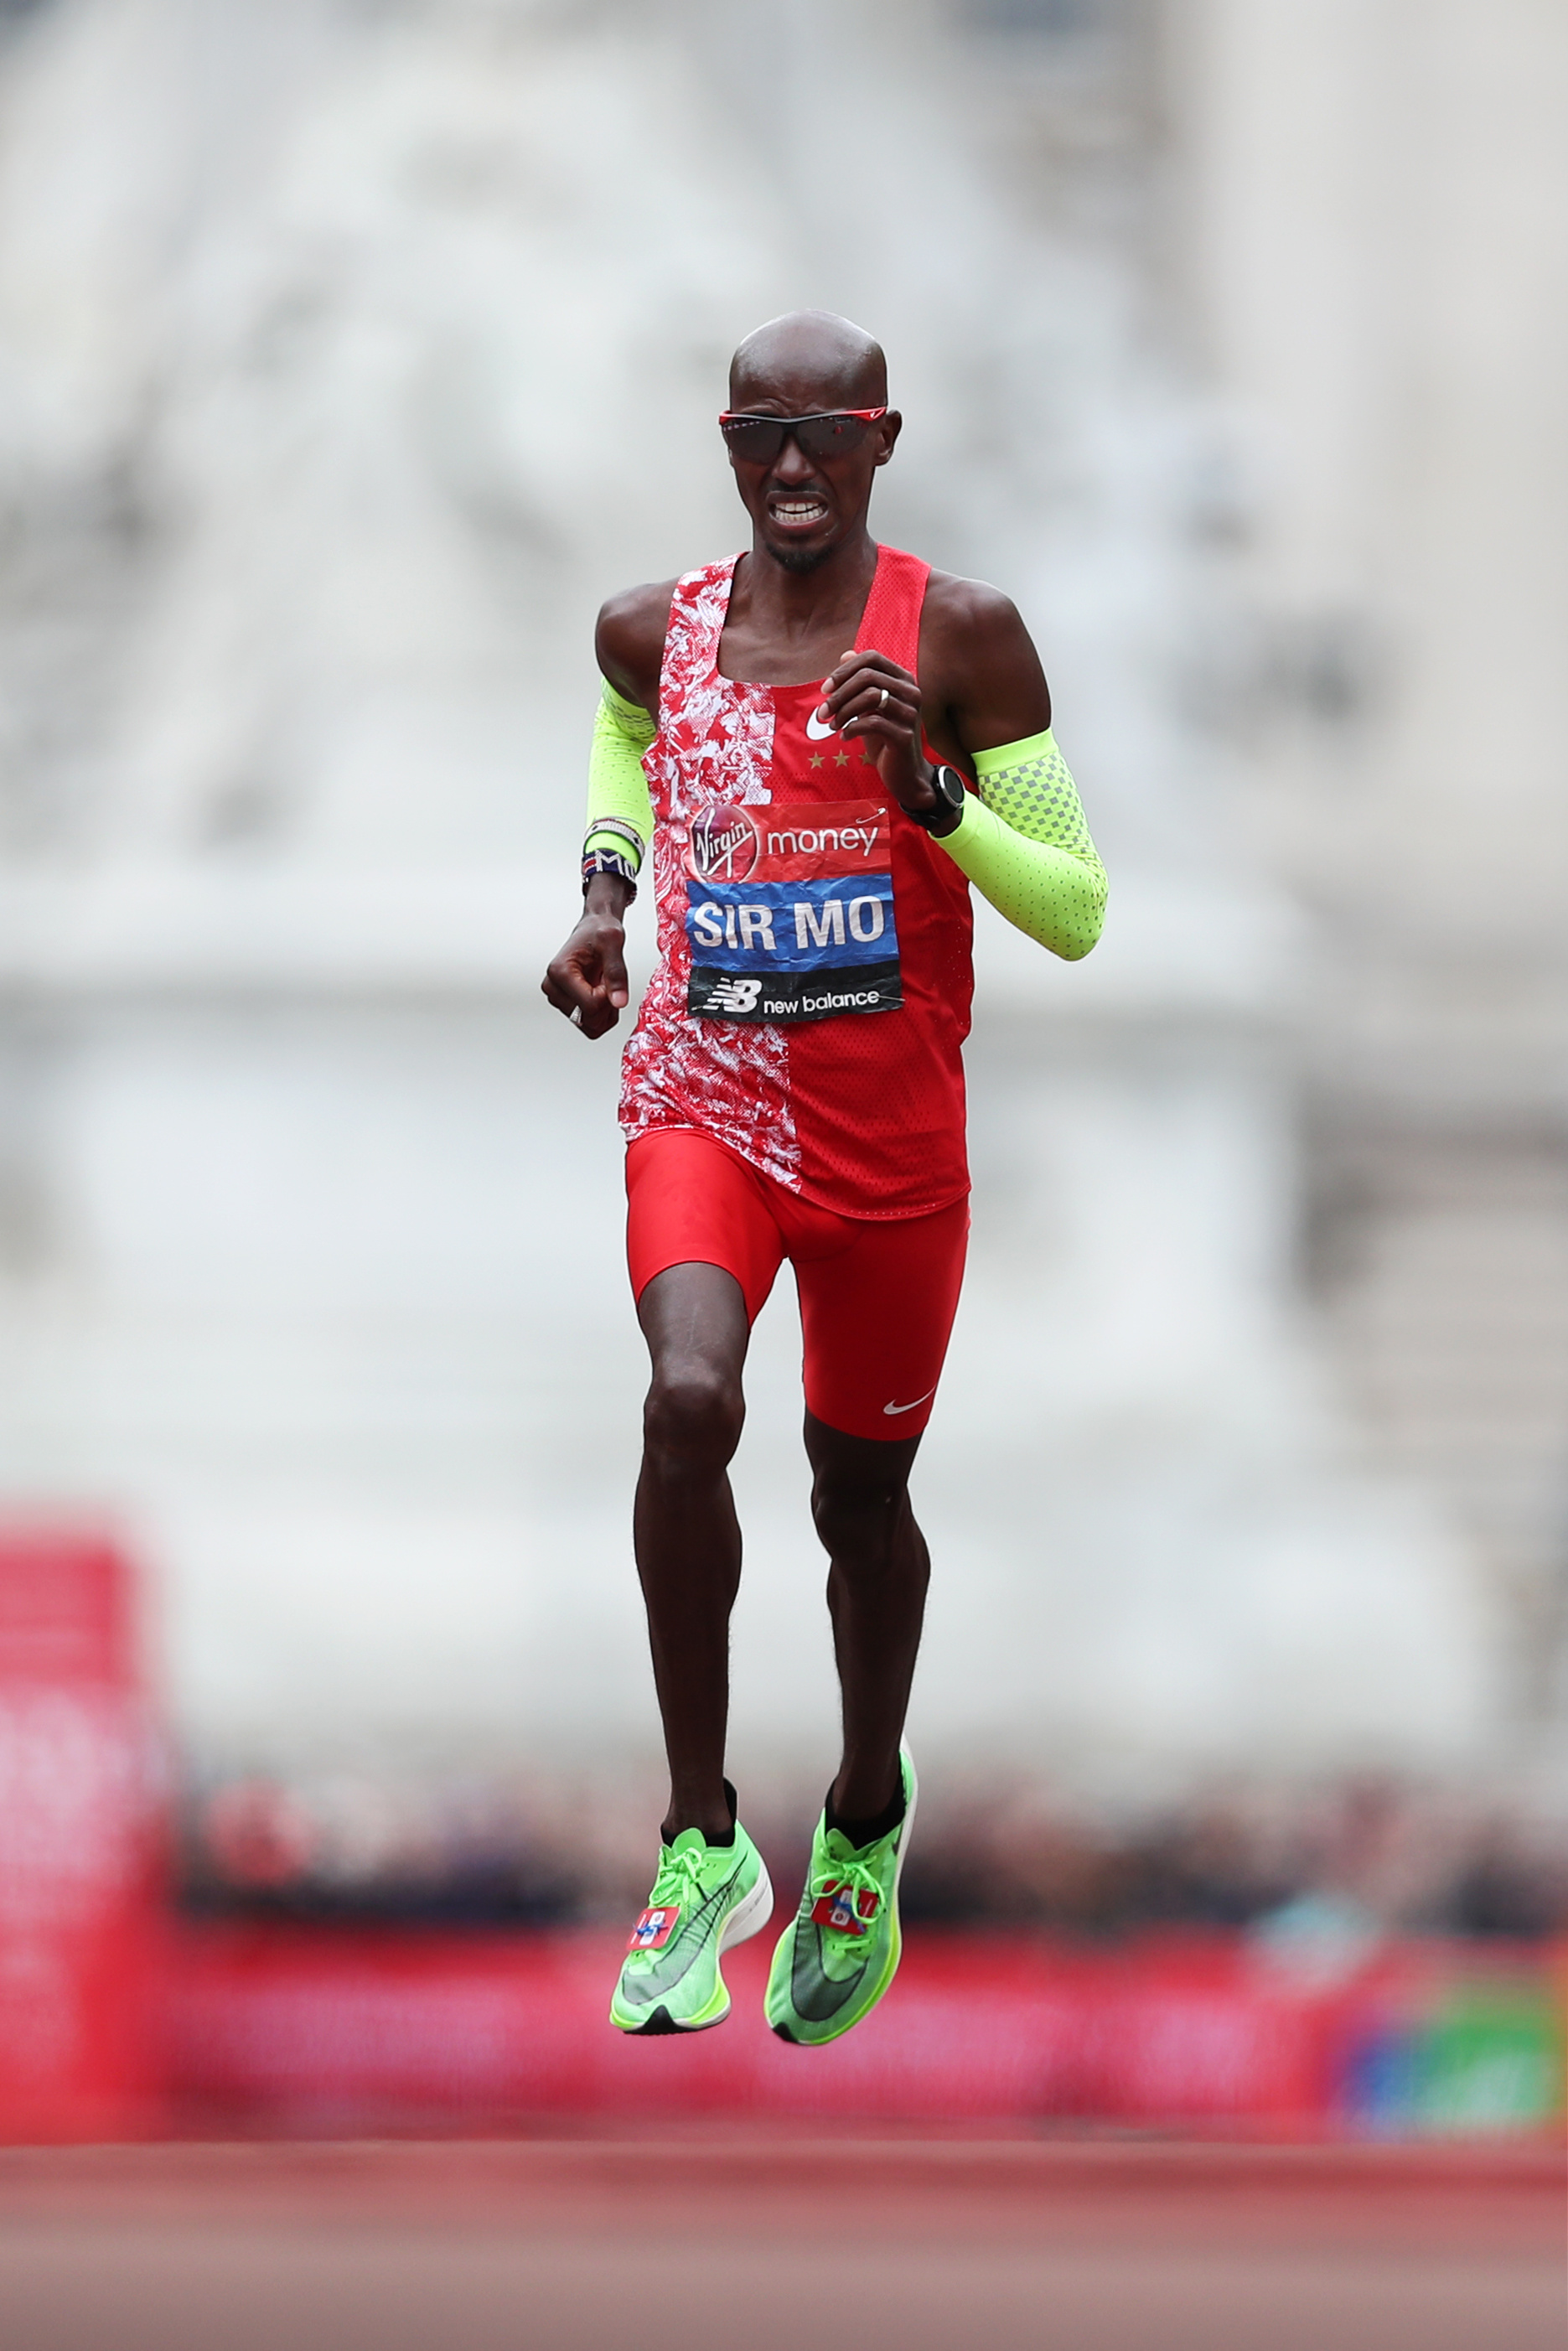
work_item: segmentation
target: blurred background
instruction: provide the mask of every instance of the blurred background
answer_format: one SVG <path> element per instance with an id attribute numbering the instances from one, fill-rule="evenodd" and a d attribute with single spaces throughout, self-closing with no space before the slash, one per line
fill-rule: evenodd
<path id="1" fill-rule="evenodd" d="M 1113 893 L 1103 945 L 1068 969 L 978 911 L 973 1270 L 916 1491 L 937 1566 L 912 1730 L 928 1793 L 907 1886 L 938 1999 L 956 1929 L 992 1929 L 996 1965 L 1056 1968 L 1057 2020 L 1206 1986 L 1176 2073 L 1009 2073 L 995 2115 L 1291 2116 L 1378 2132 L 1536 2128 L 1561 2103 L 1561 2008 L 1549 1954 L 1568 1914 L 1568 1172 L 1564 1123 L 1568 570 L 1568 15 L 1535 0 L 6 0 L 0 68 L 0 1460 L 17 1624 L 0 1782 L 22 1868 L 5 1929 L 13 2074 L 38 2083 L 39 1886 L 128 1775 L 180 1927 L 173 2068 L 183 2114 L 639 2108 L 652 2076 L 543 2077 L 495 2049 L 505 1982 L 580 1949 L 590 2037 L 625 1911 L 643 1898 L 664 1789 L 628 1526 L 644 1366 L 623 1273 L 615 1064 L 543 1007 L 538 976 L 572 919 L 600 600 L 727 554 L 744 532 L 714 422 L 738 337 L 798 303 L 841 308 L 883 340 L 906 429 L 873 517 L 883 537 L 1011 592 L 1034 631 Z M 737 1485 L 749 1548 L 735 1635 L 734 1777 L 781 1886 L 792 1879 L 834 1758 L 834 1686 L 800 1452 L 798 1333 L 786 1288 L 759 1327 Z M 1244 2053 L 1259 2001 L 1315 2035 L 1311 2091 Z M 71 1779 L 61 1761 L 71 1675 L 131 1708 Z M 57 1619 L 141 1628 L 50 1665 L 35 1630 Z M 320 1988 L 329 1958 L 359 1986 L 351 2027 Z M 758 2069 L 701 2095 L 768 2101 Z"/>

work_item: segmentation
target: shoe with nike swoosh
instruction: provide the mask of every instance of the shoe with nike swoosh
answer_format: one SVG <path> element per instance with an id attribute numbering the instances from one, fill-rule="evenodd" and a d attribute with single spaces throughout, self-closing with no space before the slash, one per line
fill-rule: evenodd
<path id="1" fill-rule="evenodd" d="M 821 2045 L 838 2038 L 863 2019 L 886 1993 L 898 1967 L 902 1947 L 897 1889 L 915 1815 L 918 1782 L 907 1747 L 900 1756 L 905 1807 L 904 1817 L 891 1833 L 863 1848 L 852 1847 L 839 1831 L 827 1829 L 825 1813 L 815 1832 L 808 1876 L 798 1913 L 775 1949 L 765 2001 L 765 2019 L 779 2037 L 801 2045 Z"/>
<path id="2" fill-rule="evenodd" d="M 702 2030 L 725 2021 L 732 2004 L 719 1966 L 722 1953 L 761 1929 L 772 1910 L 772 1889 L 760 1854 L 737 1821 L 732 1845 L 709 1845 L 697 1829 L 686 1830 L 664 1850 L 648 1904 L 636 1922 L 611 2007 L 611 2022 L 622 2032 L 653 2035 Z"/>

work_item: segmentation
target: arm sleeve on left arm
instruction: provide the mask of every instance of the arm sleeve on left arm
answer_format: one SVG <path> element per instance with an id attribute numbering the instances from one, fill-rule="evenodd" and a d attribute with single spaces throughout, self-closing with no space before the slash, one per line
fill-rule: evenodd
<path id="1" fill-rule="evenodd" d="M 1092 842 L 1071 773 L 1048 728 L 1043 734 L 975 755 L 978 793 L 969 795 L 957 828 L 937 841 L 984 896 L 1015 926 L 1066 960 L 1078 960 L 1091 950 L 1101 935 L 1107 893 L 1106 873 Z"/>

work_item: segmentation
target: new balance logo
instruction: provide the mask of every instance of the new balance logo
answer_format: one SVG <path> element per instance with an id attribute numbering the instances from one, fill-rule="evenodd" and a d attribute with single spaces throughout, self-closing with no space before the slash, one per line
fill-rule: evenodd
<path id="1" fill-rule="evenodd" d="M 737 1014 L 747 1013 L 755 1008 L 762 988 L 762 980 L 753 977 L 732 977 L 718 982 L 710 990 L 707 1000 L 707 1009 Z"/>

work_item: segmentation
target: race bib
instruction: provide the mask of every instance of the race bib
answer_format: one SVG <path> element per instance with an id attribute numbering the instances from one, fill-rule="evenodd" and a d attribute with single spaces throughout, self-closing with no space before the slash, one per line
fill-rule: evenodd
<path id="1" fill-rule="evenodd" d="M 903 1004 L 893 891 L 889 810 L 884 802 L 712 805 L 691 828 L 686 862 L 686 930 L 692 956 L 686 1011 L 707 1019 L 800 1022 L 897 1008 Z"/>

